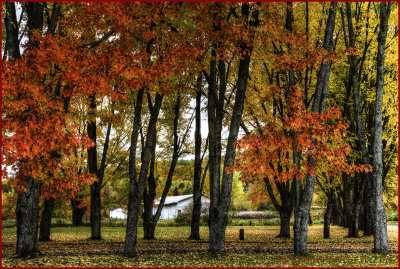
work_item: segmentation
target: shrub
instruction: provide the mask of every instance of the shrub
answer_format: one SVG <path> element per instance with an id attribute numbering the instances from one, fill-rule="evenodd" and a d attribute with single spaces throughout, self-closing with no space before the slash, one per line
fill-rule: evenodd
<path id="1" fill-rule="evenodd" d="M 175 222 L 176 226 L 190 226 L 191 221 L 192 217 L 193 207 L 193 203 L 192 203 L 187 207 L 185 208 L 183 212 L 178 213 L 178 215 L 175 219 Z M 208 225 L 208 213 L 209 209 L 205 207 L 202 207 L 201 211 L 200 220 L 200 225 Z"/>
<path id="2" fill-rule="evenodd" d="M 392 211 L 394 212 L 388 212 L 388 220 L 391 221 L 398 221 L 398 212 L 396 211 Z"/>
<path id="3" fill-rule="evenodd" d="M 246 211 L 244 212 L 239 212 L 233 215 L 232 218 L 241 219 L 243 220 L 248 219 L 262 219 L 264 220 L 277 218 L 280 216 L 274 213 L 258 211 Z"/>

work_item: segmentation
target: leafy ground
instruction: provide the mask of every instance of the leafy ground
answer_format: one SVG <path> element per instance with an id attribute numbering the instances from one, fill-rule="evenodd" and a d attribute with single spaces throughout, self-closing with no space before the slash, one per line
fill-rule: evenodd
<path id="1" fill-rule="evenodd" d="M 237 267 L 306 266 L 363 266 L 388 266 L 393 267 L 398 265 L 398 226 L 388 226 L 391 253 L 387 255 L 377 255 L 371 253 L 373 245 L 373 237 L 362 237 L 355 239 L 345 238 L 347 230 L 342 228 L 333 226 L 331 230 L 331 239 L 322 239 L 322 225 L 314 225 L 309 227 L 309 242 L 308 247 L 310 254 L 301 258 L 292 254 L 293 243 L 292 239 L 275 238 L 279 231 L 279 227 L 275 226 L 263 227 L 228 227 L 226 234 L 226 254 L 215 254 L 207 253 L 208 243 L 208 231 L 207 227 L 201 227 L 201 236 L 203 240 L 197 241 L 187 240 L 190 233 L 190 227 L 158 227 L 156 233 L 156 240 L 147 240 L 139 239 L 138 246 L 138 258 L 125 258 L 121 254 L 125 232 L 125 228 L 113 227 L 106 227 L 102 229 L 103 240 L 99 241 L 88 240 L 90 233 L 90 227 L 70 228 L 66 227 L 58 228 L 52 228 L 52 242 L 38 242 L 41 253 L 39 257 L 31 259 L 18 259 L 14 258 L 16 236 L 14 228 L 2 228 L 2 267 L 24 267 L 43 266 L 60 267 L 64 266 L 73 267 L 160 267 L 199 267 L 222 266 Z M 239 228 L 245 228 L 245 241 L 238 241 Z M 142 229 L 140 229 L 138 238 L 142 237 Z"/>

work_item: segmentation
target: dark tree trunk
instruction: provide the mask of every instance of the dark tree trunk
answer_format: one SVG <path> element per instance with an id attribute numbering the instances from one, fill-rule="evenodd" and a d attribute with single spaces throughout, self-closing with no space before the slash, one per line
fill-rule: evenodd
<path id="1" fill-rule="evenodd" d="M 173 135 L 173 153 L 172 158 L 165 185 L 158 206 L 157 210 L 152 218 L 152 232 L 154 238 L 154 232 L 158 221 L 161 215 L 161 212 L 164 206 L 165 201 L 169 190 L 170 190 L 175 169 L 176 166 L 189 130 L 191 125 L 191 121 L 187 126 L 185 134 L 179 140 L 178 133 L 178 126 L 180 113 L 181 101 L 181 96 L 179 91 L 177 97 L 176 103 L 174 107 L 174 112 Z"/>
<path id="2" fill-rule="evenodd" d="M 79 199 L 83 197 L 78 196 L 77 199 L 72 199 L 70 200 L 72 209 L 72 225 L 75 226 L 81 226 L 82 224 L 82 219 L 85 213 L 87 208 L 86 206 L 82 207 L 78 207 L 78 206 L 81 202 Z"/>
<path id="3" fill-rule="evenodd" d="M 7 60 L 7 56 L 10 57 L 8 60 L 11 61 L 20 57 L 19 45 L 18 38 L 18 25 L 16 15 L 15 2 L 6 2 L 5 5 L 6 8 L 4 22 L 5 22 L 6 34 L 6 40 L 4 53 L 3 57 L 3 61 Z"/>
<path id="4" fill-rule="evenodd" d="M 363 190 L 365 185 L 364 185 L 360 179 L 362 175 L 357 175 L 354 179 L 353 194 L 352 193 L 353 198 L 352 203 L 352 212 L 350 216 L 349 229 L 348 237 L 355 237 L 355 238 L 359 236 L 359 232 L 360 224 L 359 226 L 361 209 L 363 198 Z"/>
<path id="5" fill-rule="evenodd" d="M 201 168 L 202 170 L 201 163 L 202 165 L 201 158 L 201 92 L 199 88 L 201 87 L 201 75 L 198 79 L 198 90 L 196 94 L 196 111 L 195 118 L 196 116 L 195 128 L 195 158 L 194 165 L 193 188 L 193 209 L 191 223 L 191 233 L 189 239 L 194 239 L 199 240 L 200 238 L 199 228 L 200 224 L 201 206 Z"/>
<path id="6" fill-rule="evenodd" d="M 278 236 L 276 237 L 285 238 L 290 238 L 290 219 L 292 211 L 292 210 L 289 212 L 283 210 L 279 211 L 280 217 L 280 232 Z"/>
<path id="7" fill-rule="evenodd" d="M 377 73 L 376 94 L 375 124 L 373 148 L 374 157 L 373 168 L 373 191 L 374 189 L 373 198 L 374 203 L 373 203 L 375 215 L 374 220 L 374 253 L 387 253 L 389 250 L 388 244 L 387 223 L 387 217 L 383 201 L 382 176 L 383 171 L 382 156 L 382 106 L 383 98 L 384 76 L 385 49 L 388 26 L 388 21 L 390 14 L 392 3 L 388 2 L 389 3 L 382 2 L 380 5 L 380 31 L 378 37 Z"/>
<path id="8" fill-rule="evenodd" d="M 333 205 L 333 196 L 332 194 L 328 196 L 328 198 L 327 209 L 324 215 L 324 229 L 323 234 L 324 238 L 330 238 L 330 228 L 331 220 Z"/>
<path id="9" fill-rule="evenodd" d="M 131 157 L 135 157 L 136 153 L 132 152 L 136 150 L 137 139 L 141 117 L 141 111 L 143 96 L 142 88 L 138 94 L 138 100 L 135 109 L 135 117 L 131 140 L 131 148 L 129 164 L 130 180 L 130 185 L 128 201 L 128 214 L 125 240 L 124 247 L 124 255 L 132 257 L 136 255 L 137 231 L 137 225 L 140 213 L 140 204 L 142 200 L 146 184 L 147 176 L 152 153 L 155 147 L 156 125 L 160 109 L 162 104 L 163 96 L 157 93 L 155 99 L 154 105 L 150 104 L 151 101 L 149 97 L 149 105 L 151 113 L 147 133 L 145 145 L 141 155 L 141 161 L 142 161 L 138 180 L 136 180 L 136 170 L 135 163 Z"/>
<path id="10" fill-rule="evenodd" d="M 359 80 L 357 68 L 357 55 L 351 55 L 347 57 L 350 64 L 350 82 L 353 89 L 354 110 L 355 114 L 357 133 L 358 140 L 358 144 L 362 154 L 362 160 L 363 164 L 368 165 L 370 164 L 370 160 L 368 152 L 365 134 L 364 124 L 362 116 L 361 102 L 360 95 Z M 352 214 L 351 223 L 349 223 L 349 237 L 357 237 L 358 233 L 359 225 L 360 201 L 355 197 L 356 201 L 353 203 L 353 207 L 354 213 Z M 348 44 L 346 40 L 346 43 L 347 48 L 355 48 L 355 37 L 352 19 L 351 3 L 346 3 L 346 14 L 348 26 Z M 356 187 L 359 184 L 363 185 L 367 184 L 368 185 L 371 180 L 369 174 L 365 173 L 355 184 Z M 359 194 L 354 190 L 354 196 Z M 375 216 L 369 215 L 373 218 Z M 346 38 L 346 33 L 344 33 L 345 37 Z"/>
<path id="11" fill-rule="evenodd" d="M 94 146 L 88 149 L 88 161 L 89 173 L 97 177 L 98 180 L 90 186 L 91 196 L 90 213 L 91 235 L 91 239 L 96 240 L 102 239 L 101 236 L 101 192 L 104 173 L 106 162 L 106 158 L 109 144 L 109 140 L 111 131 L 111 124 L 108 124 L 105 138 L 101 161 L 100 168 L 98 170 L 97 159 L 97 150 L 96 117 L 96 99 L 95 95 L 90 95 L 89 100 L 90 104 L 88 114 L 92 119 L 88 123 L 87 127 L 88 137 L 94 142 Z M 114 113 L 113 109 L 111 113 Z"/>
<path id="12" fill-rule="evenodd" d="M 133 256 L 136 254 L 137 224 L 137 220 L 139 216 L 139 210 L 134 211 L 137 204 L 141 202 L 137 201 L 137 183 L 136 160 L 136 151 L 139 132 L 140 127 L 141 123 L 141 115 L 143 99 L 144 92 L 144 88 L 141 88 L 137 94 L 135 108 L 134 117 L 134 121 L 132 129 L 129 162 L 129 176 L 130 182 L 128 202 L 128 211 L 126 231 L 126 235 L 124 249 L 124 255 L 129 256 Z"/>
<path id="13" fill-rule="evenodd" d="M 156 193 L 156 188 L 154 172 L 155 168 L 155 147 L 154 147 L 151 158 L 150 167 L 150 172 L 147 181 L 147 186 L 144 193 L 143 198 L 143 219 L 144 235 L 144 239 L 154 239 L 155 226 L 153 220 L 153 208 L 154 200 Z M 156 134 L 154 137 L 154 144 L 156 144 Z"/>
<path id="14" fill-rule="evenodd" d="M 209 232 L 210 236 L 209 249 L 212 252 L 224 252 L 225 231 L 227 223 L 227 216 L 230 204 L 232 185 L 232 179 L 233 173 L 226 173 L 234 164 L 236 151 L 235 144 L 241 122 L 245 98 L 249 73 L 250 55 L 253 48 L 244 42 L 240 45 L 241 51 L 248 51 L 248 53 L 240 57 L 239 66 L 237 88 L 231 121 L 230 122 L 229 131 L 221 183 L 220 182 L 220 166 L 222 146 L 221 141 L 221 136 L 223 112 L 227 79 L 225 71 L 225 63 L 220 60 L 218 65 L 219 73 L 220 94 L 218 100 L 216 95 L 216 74 L 215 57 L 211 63 L 211 68 L 209 80 L 209 99 L 208 108 L 209 120 L 208 118 L 210 145 L 209 149 L 210 175 L 210 195 L 211 195 Z M 258 18 L 258 12 L 256 9 L 251 15 L 252 19 L 248 22 L 251 27 L 257 27 L 259 23 Z M 242 16 L 245 21 L 249 19 L 250 12 L 248 3 L 242 4 Z M 214 51 L 213 57 L 216 56 Z"/>
<path id="15" fill-rule="evenodd" d="M 100 187 L 98 183 L 94 183 L 91 187 L 91 210 L 90 214 L 91 234 L 91 239 L 98 240 L 102 239 L 101 238 L 101 202 L 100 191 Z"/>
<path id="16" fill-rule="evenodd" d="M 362 204 L 363 208 L 363 215 L 362 224 L 363 234 L 364 236 L 368 236 L 373 235 L 373 224 L 372 222 L 373 218 L 372 214 L 373 214 L 372 204 L 373 198 L 372 196 L 373 190 L 372 182 L 368 179 L 367 184 L 364 188 L 363 200 Z M 372 176 L 368 178 L 372 179 Z"/>
<path id="17" fill-rule="evenodd" d="M 295 210 L 294 231 L 294 253 L 303 255 L 307 254 L 307 237 L 311 203 L 314 190 L 315 176 L 307 175 L 306 178 L 306 182 L 304 188 L 301 192 L 299 202 L 296 206 Z M 330 61 L 322 63 L 318 75 L 314 101 L 312 108 L 312 113 L 324 113 L 325 109 L 330 70 Z M 329 13 L 326 27 L 323 48 L 329 52 L 332 51 L 332 42 L 335 22 L 337 2 L 332 2 Z M 310 156 L 308 162 L 314 166 L 312 167 L 318 167 L 314 156 Z"/>
<path id="18" fill-rule="evenodd" d="M 44 203 L 44 207 L 40 224 L 40 226 L 39 241 L 50 241 L 50 237 L 51 221 L 54 208 L 55 204 L 55 198 L 50 197 L 52 198 L 46 199 L 45 199 Z"/>
<path id="19" fill-rule="evenodd" d="M 17 238 L 16 253 L 18 257 L 25 257 L 32 256 L 36 255 L 39 251 L 38 246 L 38 233 L 39 211 L 39 205 L 38 200 L 37 193 L 39 186 L 35 183 L 33 178 L 27 178 L 27 191 L 18 194 L 17 206 L 16 207 L 17 229 Z"/>
<path id="20" fill-rule="evenodd" d="M 296 184 L 294 180 L 290 186 L 289 182 L 283 183 L 278 183 L 276 177 L 274 180 L 276 181 L 276 185 L 280 195 L 281 206 L 276 198 L 270 181 L 266 178 L 264 178 L 264 182 L 266 183 L 267 191 L 273 205 L 280 215 L 280 232 L 277 237 L 290 238 L 290 218 L 293 211 L 295 201 L 294 197 Z M 289 189 L 291 185 L 291 190 Z"/>
<path id="21" fill-rule="evenodd" d="M 314 188 L 315 178 L 310 175 L 307 175 L 306 183 L 302 191 L 300 196 L 300 200 L 298 205 L 295 209 L 294 232 L 294 252 L 297 254 L 307 254 L 307 239 L 309 219 L 310 209 L 312 198 Z"/>
<path id="22" fill-rule="evenodd" d="M 24 192 L 18 193 L 18 197 L 16 209 L 17 223 L 17 234 L 16 255 L 19 257 L 35 256 L 39 251 L 38 246 L 38 227 L 39 217 L 38 190 L 40 189 L 40 185 L 35 182 L 34 178 L 29 177 L 26 178 L 27 188 Z M 43 26 L 43 3 L 35 3 L 31 2 L 27 4 L 27 11 L 28 19 L 27 23 L 28 27 L 29 43 L 34 46 L 39 45 L 32 38 L 32 31 L 37 30 L 41 31 Z M 7 49 L 12 52 L 10 56 L 17 58 L 19 54 L 19 46 L 14 40 L 18 40 L 18 30 L 6 26 L 7 33 L 13 41 Z M 11 11 L 10 15 L 11 23 L 13 23 L 15 12 L 15 5 L 6 5 L 7 11 Z"/>
<path id="23" fill-rule="evenodd" d="M 90 104 L 88 114 L 92 120 L 88 121 L 87 130 L 88 136 L 94 144 L 94 146 L 88 149 L 88 163 L 89 173 L 98 178 L 98 181 L 94 182 L 90 187 L 91 195 L 90 213 L 91 235 L 91 239 L 101 239 L 101 199 L 100 195 L 101 187 L 97 173 L 98 173 L 97 164 L 97 151 L 96 144 L 97 146 L 96 123 L 96 118 L 95 120 L 96 112 L 96 100 L 95 95 L 90 95 L 89 100 Z"/>

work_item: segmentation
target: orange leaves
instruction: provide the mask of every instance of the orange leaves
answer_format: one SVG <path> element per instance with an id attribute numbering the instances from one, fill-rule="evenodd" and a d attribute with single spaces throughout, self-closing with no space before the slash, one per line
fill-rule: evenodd
<path id="1" fill-rule="evenodd" d="M 284 183 L 288 180 L 301 179 L 307 174 L 316 175 L 317 167 L 331 176 L 347 173 L 370 171 L 370 167 L 365 167 L 350 165 L 346 162 L 346 157 L 349 153 L 350 147 L 346 140 L 346 131 L 348 124 L 342 119 L 340 111 L 337 107 L 328 110 L 323 114 L 307 112 L 302 103 L 302 95 L 297 89 L 293 87 L 287 101 L 287 114 L 278 121 L 273 121 L 262 126 L 260 132 L 256 131 L 237 142 L 238 156 L 235 166 L 235 170 L 240 171 L 242 177 L 261 180 L 265 177 Z M 300 167 L 293 162 L 293 154 L 296 150 L 300 155 Z"/>

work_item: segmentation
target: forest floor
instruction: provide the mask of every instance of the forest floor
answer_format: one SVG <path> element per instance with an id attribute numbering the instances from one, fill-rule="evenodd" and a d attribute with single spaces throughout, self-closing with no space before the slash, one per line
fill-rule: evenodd
<path id="1" fill-rule="evenodd" d="M 134 258 L 122 257 L 125 228 L 119 227 L 102 227 L 103 241 L 89 240 L 90 232 L 90 227 L 58 227 L 52 228 L 51 242 L 39 242 L 39 248 L 41 252 L 36 258 L 24 259 L 15 259 L 16 228 L 2 228 L 2 267 L 9 267 L 143 267 L 286 267 L 326 267 L 398 267 L 398 226 L 388 226 L 390 253 L 386 255 L 372 254 L 373 242 L 373 237 L 346 238 L 347 229 L 335 226 L 331 226 L 331 239 L 323 239 L 323 225 L 311 225 L 309 229 L 308 245 L 309 255 L 305 256 L 297 256 L 293 254 L 293 239 L 275 238 L 279 231 L 279 226 L 252 227 L 228 227 L 226 233 L 226 254 L 212 254 L 208 252 L 208 227 L 201 227 L 201 241 L 186 240 L 190 233 L 190 227 L 156 227 L 156 240 L 143 240 L 143 229 L 139 229 L 137 250 L 139 255 Z M 241 228 L 245 229 L 245 241 L 239 241 L 239 232 Z"/>

